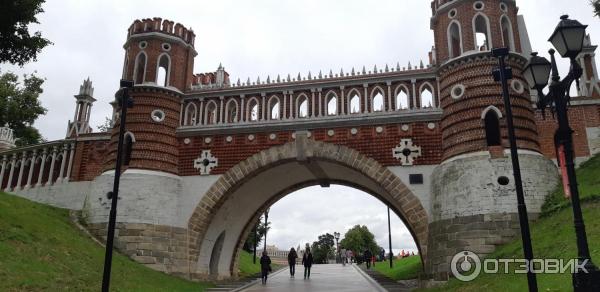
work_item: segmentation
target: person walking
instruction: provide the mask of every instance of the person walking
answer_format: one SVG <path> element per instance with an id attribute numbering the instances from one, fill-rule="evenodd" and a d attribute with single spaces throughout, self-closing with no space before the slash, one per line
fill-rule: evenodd
<path id="1" fill-rule="evenodd" d="M 352 264 L 352 260 L 353 254 L 351 250 L 349 248 L 346 252 L 346 257 L 348 261 L 349 264 Z"/>
<path id="2" fill-rule="evenodd" d="M 288 261 L 290 272 L 290 277 L 294 279 L 295 271 L 296 260 L 298 257 L 297 253 L 293 247 L 292 247 L 289 252 L 287 258 L 288 256 Z"/>
<path id="3" fill-rule="evenodd" d="M 347 250 L 344 248 L 342 248 L 340 252 L 340 256 L 341 260 L 343 266 L 345 266 L 347 258 Z"/>
<path id="4" fill-rule="evenodd" d="M 304 279 L 310 278 L 310 270 L 313 263 L 313 256 L 310 250 L 310 248 L 306 248 L 306 250 L 304 254 L 302 259 L 302 263 L 304 267 Z"/>
<path id="5" fill-rule="evenodd" d="M 271 271 L 271 265 L 270 267 L 271 261 L 271 260 L 266 251 L 263 251 L 262 257 L 260 258 L 261 272 L 262 284 L 266 284 L 267 280 L 268 273 Z"/>
<path id="6" fill-rule="evenodd" d="M 367 269 L 370 269 L 371 263 L 372 254 L 369 249 L 366 249 L 364 252 L 363 257 L 365 260 L 366 265 Z"/>

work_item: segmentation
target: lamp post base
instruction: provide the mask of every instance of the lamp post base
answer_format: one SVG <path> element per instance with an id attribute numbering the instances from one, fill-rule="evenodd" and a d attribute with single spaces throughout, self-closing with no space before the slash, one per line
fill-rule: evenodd
<path id="1" fill-rule="evenodd" d="M 584 266 L 584 270 L 579 268 L 572 276 L 574 291 L 577 292 L 585 292 L 600 291 L 600 271 L 591 261 L 589 258 L 587 262 Z"/>

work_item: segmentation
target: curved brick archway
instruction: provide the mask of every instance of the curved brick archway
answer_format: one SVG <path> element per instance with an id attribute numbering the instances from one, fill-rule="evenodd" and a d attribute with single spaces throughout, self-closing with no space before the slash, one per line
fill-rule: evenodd
<path id="1" fill-rule="evenodd" d="M 308 139 L 305 134 L 298 134 L 295 141 L 260 152 L 233 167 L 220 177 L 205 194 L 195 209 L 188 222 L 188 237 L 189 259 L 191 277 L 202 278 L 206 276 L 206 272 L 198 271 L 195 267 L 202 250 L 207 249 L 203 244 L 207 244 L 205 239 L 208 231 L 217 213 L 229 197 L 239 188 L 267 170 L 292 162 L 324 161 L 344 167 L 358 173 L 380 188 L 378 192 L 373 191 L 369 192 L 390 205 L 405 223 L 412 234 L 420 251 L 423 261 L 427 261 L 428 220 L 426 212 L 418 198 L 411 192 L 397 176 L 373 159 L 365 156 L 353 149 L 347 147 Z M 235 276 L 240 238 L 248 232 L 247 222 L 244 222 L 244 230 L 240 236 L 236 238 L 236 249 L 229 267 L 231 275 Z M 272 194 L 271 202 L 275 201 L 299 186 L 288 186 L 288 192 Z M 253 210 L 256 217 L 260 210 Z M 350 180 L 343 184 L 352 185 Z M 360 189 L 362 185 L 353 186 Z"/>

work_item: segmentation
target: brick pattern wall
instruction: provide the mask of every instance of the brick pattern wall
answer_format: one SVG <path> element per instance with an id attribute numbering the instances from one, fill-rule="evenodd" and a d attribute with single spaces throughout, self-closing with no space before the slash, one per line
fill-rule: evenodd
<path id="1" fill-rule="evenodd" d="M 133 145 L 133 149 L 129 167 L 161 171 L 177 174 L 178 154 L 178 143 L 175 132 L 179 124 L 180 114 L 180 96 L 169 90 L 151 87 L 135 87 L 131 93 L 135 106 L 128 110 L 126 125 L 126 129 L 134 135 L 136 141 Z M 108 146 L 109 148 L 104 165 L 104 169 L 114 169 L 116 159 L 119 121 L 117 121 Z M 160 109 L 166 114 L 163 122 L 156 122 L 152 120 L 151 114 L 154 109 Z"/>
<path id="2" fill-rule="evenodd" d="M 76 149 L 73 163 L 73 167 L 71 175 L 71 179 L 74 181 L 90 181 L 101 174 L 103 169 L 103 163 L 107 152 L 108 140 L 93 140 L 91 141 L 78 141 L 76 145 Z"/>
<path id="3" fill-rule="evenodd" d="M 414 145 L 420 146 L 422 155 L 414 161 L 414 165 L 432 165 L 439 164 L 441 160 L 441 132 L 437 123 L 435 129 L 429 129 L 426 123 L 411 123 L 407 132 L 401 129 L 401 124 L 382 125 L 383 133 L 377 133 L 376 126 L 367 126 L 357 127 L 357 135 L 352 135 L 351 128 L 324 128 L 311 130 L 311 139 L 349 147 L 375 160 L 385 166 L 401 165 L 401 161 L 393 157 L 392 149 L 398 145 L 401 139 L 411 138 Z M 249 134 L 243 134 L 231 135 L 233 142 L 226 142 L 227 135 L 189 137 L 190 143 L 186 145 L 183 141 L 187 138 L 179 138 L 179 175 L 199 175 L 198 170 L 193 168 L 193 160 L 197 158 L 203 150 L 211 150 L 212 155 L 219 159 L 217 168 L 212 169 L 211 174 L 221 174 L 240 162 L 261 151 L 293 141 L 292 132 L 259 133 L 252 134 L 255 138 L 252 142 L 248 138 Z M 274 141 L 269 138 L 270 134 L 276 134 Z M 333 136 L 328 135 L 329 130 L 335 131 Z M 210 138 L 210 143 L 205 143 L 205 138 Z"/>
<path id="4" fill-rule="evenodd" d="M 494 81 L 491 75 L 492 70 L 497 66 L 497 61 L 486 54 L 471 57 L 466 57 L 440 69 L 441 105 L 444 111 L 441 123 L 444 155 L 443 160 L 461 154 L 488 150 L 484 121 L 481 117 L 483 112 L 488 106 L 492 105 L 499 109 L 501 113 L 505 113 L 503 100 L 501 94 L 502 90 L 500 84 Z M 517 146 L 521 149 L 527 149 L 539 152 L 539 147 L 536 121 L 527 89 L 520 94 L 509 85 L 509 92 L 513 109 L 514 122 L 517 141 Z M 520 81 L 524 86 L 526 82 L 519 73 L 526 60 L 513 56 L 508 60 L 507 65 L 513 68 L 513 79 Z M 508 134 L 506 128 L 506 122 L 503 117 L 500 121 L 502 145 L 508 147 Z M 462 84 L 466 88 L 463 96 L 457 99 L 451 97 L 451 92 L 456 84 Z"/>
<path id="5" fill-rule="evenodd" d="M 582 157 L 589 156 L 590 152 L 586 130 L 589 127 L 600 127 L 600 105 L 579 105 L 577 106 L 570 106 L 568 111 L 570 125 L 573 131 L 573 144 L 575 153 L 575 157 Z M 540 148 L 543 154 L 550 159 L 555 159 L 556 155 L 554 141 L 554 134 L 558 126 L 557 121 L 547 109 L 545 120 L 540 110 L 536 112 L 536 120 L 537 130 L 539 134 Z"/>

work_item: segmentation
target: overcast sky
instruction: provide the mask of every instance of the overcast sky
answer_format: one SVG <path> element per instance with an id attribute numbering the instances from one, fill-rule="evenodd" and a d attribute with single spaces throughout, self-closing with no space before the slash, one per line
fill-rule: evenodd
<path id="1" fill-rule="evenodd" d="M 230 74 L 232 81 L 271 77 L 312 73 L 357 69 L 367 67 L 401 64 L 426 62 L 428 53 L 433 43 L 433 35 L 429 27 L 430 1 L 418 0 L 308 0 L 294 1 L 272 0 L 235 1 L 231 0 L 209 1 L 135 1 L 127 0 L 78 1 L 51 0 L 43 6 L 45 12 L 38 17 L 40 25 L 33 26 L 55 44 L 44 49 L 37 61 L 20 68 L 0 63 L 0 71 L 11 71 L 21 74 L 35 72 L 46 79 L 42 101 L 49 113 L 37 121 L 36 125 L 46 139 L 53 140 L 64 138 L 67 122 L 74 114 L 74 95 L 85 78 L 90 77 L 94 84 L 96 102 L 92 111 L 91 124 L 95 129 L 112 112 L 108 102 L 112 101 L 122 70 L 126 30 L 135 19 L 153 17 L 166 18 L 193 28 L 196 34 L 196 46 L 195 73 L 214 71 L 221 62 Z M 273 230 L 271 238 L 275 244 L 284 247 L 315 239 L 320 233 L 338 231 L 356 224 L 365 224 L 375 232 L 380 245 L 386 246 L 385 207 L 375 199 L 359 191 L 333 187 L 329 189 L 310 188 L 286 197 L 275 205 L 272 211 Z M 587 0 L 521 0 L 516 3 L 525 17 L 533 48 L 544 56 L 551 45 L 546 41 L 563 13 L 591 26 L 587 29 L 594 42 L 600 42 L 600 20 L 594 17 Z M 394 246 L 408 248 L 405 238 L 406 232 L 395 217 L 393 224 Z M 320 214 L 320 220 L 302 220 L 307 212 Z M 301 223 L 301 236 L 284 228 Z M 283 216 L 282 209 L 294 207 L 294 216 Z M 567 69 L 562 61 L 561 74 L 565 74 Z"/>

